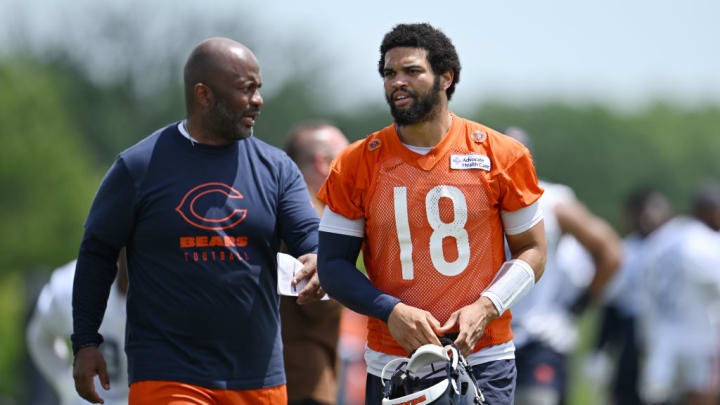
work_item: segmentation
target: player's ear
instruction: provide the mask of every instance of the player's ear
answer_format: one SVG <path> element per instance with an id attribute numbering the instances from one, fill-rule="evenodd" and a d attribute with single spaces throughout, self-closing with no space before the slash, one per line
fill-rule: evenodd
<path id="1" fill-rule="evenodd" d="M 196 104 L 204 110 L 210 109 L 214 103 L 214 95 L 212 89 L 208 86 L 203 83 L 196 83 L 193 88 L 194 92 L 195 100 Z"/>
<path id="2" fill-rule="evenodd" d="M 440 86 L 443 91 L 447 90 L 452 84 L 454 77 L 454 73 L 455 73 L 453 69 L 450 69 L 446 72 L 441 74 L 440 77 Z"/>

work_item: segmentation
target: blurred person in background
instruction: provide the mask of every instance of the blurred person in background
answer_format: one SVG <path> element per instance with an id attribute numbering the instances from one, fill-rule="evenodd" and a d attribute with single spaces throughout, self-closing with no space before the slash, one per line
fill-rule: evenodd
<path id="1" fill-rule="evenodd" d="M 646 288 L 640 321 L 640 335 L 647 352 L 641 368 L 640 393 L 644 401 L 649 404 L 717 405 L 720 373 L 718 359 L 720 304 L 720 201 L 720 184 L 716 180 L 699 184 L 692 198 L 691 215 L 676 217 L 666 222 L 648 237 L 643 255 L 644 265 L 642 281 Z"/>
<path id="2" fill-rule="evenodd" d="M 291 254 L 304 264 L 295 276 L 309 278 L 308 284 L 299 293 L 298 300 L 309 301 L 325 296 L 315 273 L 318 217 L 311 204 L 303 177 L 295 163 L 282 151 L 254 137 L 254 126 L 262 105 L 260 66 L 252 50 L 228 38 L 209 38 L 196 46 L 186 61 L 184 75 L 187 119 L 163 127 L 120 154 L 100 185 L 85 224 L 85 232 L 79 252 L 73 290 L 73 351 L 75 355 L 74 375 L 77 392 L 93 404 L 103 401 L 93 384 L 94 375 L 99 375 L 105 389 L 109 388 L 104 357 L 98 347 L 104 339 L 98 331 L 116 269 L 114 262 L 121 247 L 127 246 L 129 284 L 126 347 L 131 405 L 189 403 L 206 405 L 276 403 L 287 403 L 277 287 L 277 255 L 283 241 Z"/>
<path id="3" fill-rule="evenodd" d="M 364 358 L 367 339 L 367 316 L 358 313 L 347 308 L 343 308 L 340 321 L 340 335 L 338 347 L 338 354 L 341 360 L 338 395 L 338 405 L 361 405 L 365 403 L 365 383 L 367 376 L 367 370 Z"/>
<path id="4" fill-rule="evenodd" d="M 643 249 L 648 236 L 673 216 L 672 209 L 666 197 L 658 191 L 649 187 L 640 187 L 630 193 L 624 206 L 624 216 L 627 228 L 631 231 L 623 240 L 623 261 L 617 275 L 612 280 L 605 293 L 598 336 L 593 352 L 589 354 L 585 361 L 584 368 L 589 379 L 595 383 L 604 387 L 611 378 L 610 394 L 614 405 L 634 405 L 643 404 L 638 389 L 640 350 L 637 334 L 637 320 L 641 305 L 641 292 L 645 287 L 641 276 L 644 264 Z"/>
<path id="5" fill-rule="evenodd" d="M 284 357 L 289 405 L 328 405 L 336 403 L 339 371 L 338 346 L 340 316 L 343 307 L 335 300 L 321 301 L 299 304 L 296 297 L 280 296 L 280 307 Z M 291 131 L 284 148 L 289 157 L 295 162 L 303 175 L 314 207 L 320 216 L 325 205 L 314 197 L 329 173 L 331 160 L 348 145 L 347 139 L 338 128 L 323 122 L 309 122 L 296 125 Z"/>
<path id="6" fill-rule="evenodd" d="M 75 393 L 73 378 L 72 353 L 69 344 L 72 331 L 72 292 L 76 260 L 54 270 L 49 281 L 43 288 L 27 328 L 27 342 L 30 355 L 37 368 L 56 391 L 61 405 L 77 405 L 89 403 Z M 117 277 L 111 288 L 104 319 L 99 331 L 106 338 L 99 347 L 107 364 L 107 374 L 112 388 L 104 394 L 105 403 L 109 405 L 128 404 L 128 392 L 127 359 L 124 351 L 126 312 L 126 299 L 128 283 L 127 276 L 127 265 L 123 249 L 118 257 L 118 270 Z M 100 390 L 100 381 L 95 379 L 96 390 Z"/>
<path id="7" fill-rule="evenodd" d="M 606 286 L 617 270 L 622 254 L 620 238 L 606 221 L 590 212 L 583 203 L 577 200 L 573 191 L 565 185 L 551 183 L 540 180 L 540 186 L 546 191 L 539 200 L 545 219 L 545 229 L 547 244 L 547 256 L 546 271 L 541 282 L 513 308 L 512 327 L 515 335 L 514 342 L 517 348 L 516 357 L 518 373 L 516 403 L 526 405 L 551 405 L 564 403 L 568 385 L 569 356 L 576 347 L 578 336 L 576 318 L 591 303 L 600 299 Z M 573 282 L 577 277 L 558 268 L 557 253 L 561 236 L 567 234 L 573 236 L 592 257 L 593 267 L 592 278 L 586 288 Z M 531 140 L 525 131 L 516 127 L 511 127 L 504 132 L 531 148 Z"/>

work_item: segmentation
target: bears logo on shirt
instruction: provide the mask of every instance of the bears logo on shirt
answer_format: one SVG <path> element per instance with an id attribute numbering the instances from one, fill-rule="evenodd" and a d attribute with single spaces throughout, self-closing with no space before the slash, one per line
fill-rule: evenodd
<path id="1" fill-rule="evenodd" d="M 244 198 L 242 194 L 233 188 L 223 183 L 212 182 L 196 186 L 186 193 L 176 210 L 186 222 L 198 228 L 209 230 L 222 230 L 234 227 L 244 220 L 248 210 L 239 208 L 237 203 Z"/>
<path id="2" fill-rule="evenodd" d="M 378 139 L 372 139 L 368 144 L 368 150 L 371 151 L 372 151 L 379 148 L 381 145 L 381 141 Z"/>
<path id="3" fill-rule="evenodd" d="M 483 142 L 487 139 L 487 135 L 486 133 L 482 131 L 477 130 L 472 133 L 472 138 L 475 143 L 479 143 Z"/>

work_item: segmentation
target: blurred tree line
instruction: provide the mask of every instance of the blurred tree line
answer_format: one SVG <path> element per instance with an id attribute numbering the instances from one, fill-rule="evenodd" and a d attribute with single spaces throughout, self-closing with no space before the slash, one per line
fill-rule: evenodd
<path id="1" fill-rule="evenodd" d="M 254 49 L 269 49 L 247 26 L 240 26 L 229 19 L 185 23 L 197 29 L 181 32 L 177 28 L 159 35 L 173 44 L 157 59 L 149 52 L 139 23 L 109 15 L 98 25 L 112 25 L 105 42 L 122 44 L 120 59 L 128 59 L 111 80 L 99 80 L 89 73 L 84 59 L 67 46 L 55 44 L 48 48 L 22 43 L 0 56 L 0 181 L 3 191 L 0 200 L 0 220 L 4 225 L 0 243 L 0 404 L 3 396 L 25 399 L 22 385 L 23 322 L 36 291 L 26 291 L 23 280 L 33 273 L 47 277 L 48 271 L 75 257 L 82 234 L 82 225 L 101 178 L 117 154 L 165 124 L 184 118 L 183 92 L 180 80 L 182 64 L 193 45 L 211 34 L 237 38 Z M 596 104 L 578 105 L 549 102 L 523 106 L 494 103 L 458 110 L 460 115 L 501 130 L 509 126 L 522 126 L 533 137 L 533 150 L 540 178 L 572 185 L 580 199 L 622 231 L 619 205 L 629 190 L 640 184 L 651 184 L 666 192 L 681 211 L 687 205 L 689 194 L 699 179 L 720 177 L 720 107 L 716 105 L 688 108 L 660 102 L 639 110 L 625 111 Z M 269 54 L 258 53 L 265 81 L 279 78 L 265 96 L 265 103 L 255 133 L 259 138 L 280 147 L 292 126 L 302 120 L 324 119 L 335 123 L 353 141 L 392 122 L 381 95 L 376 103 L 341 112 L 332 108 L 331 90 L 322 87 L 323 69 L 318 66 L 330 66 L 328 57 L 304 43 L 273 44 L 280 51 Z M 272 70 L 278 63 L 293 67 L 284 75 Z"/>

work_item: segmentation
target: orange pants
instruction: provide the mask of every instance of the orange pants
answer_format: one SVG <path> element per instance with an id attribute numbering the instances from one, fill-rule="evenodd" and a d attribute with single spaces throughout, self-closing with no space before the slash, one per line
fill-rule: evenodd
<path id="1" fill-rule="evenodd" d="M 168 381 L 141 381 L 130 384 L 129 405 L 274 405 L 278 404 L 283 405 L 287 404 L 287 393 L 285 385 L 251 390 L 233 390 L 211 389 L 183 383 Z"/>

